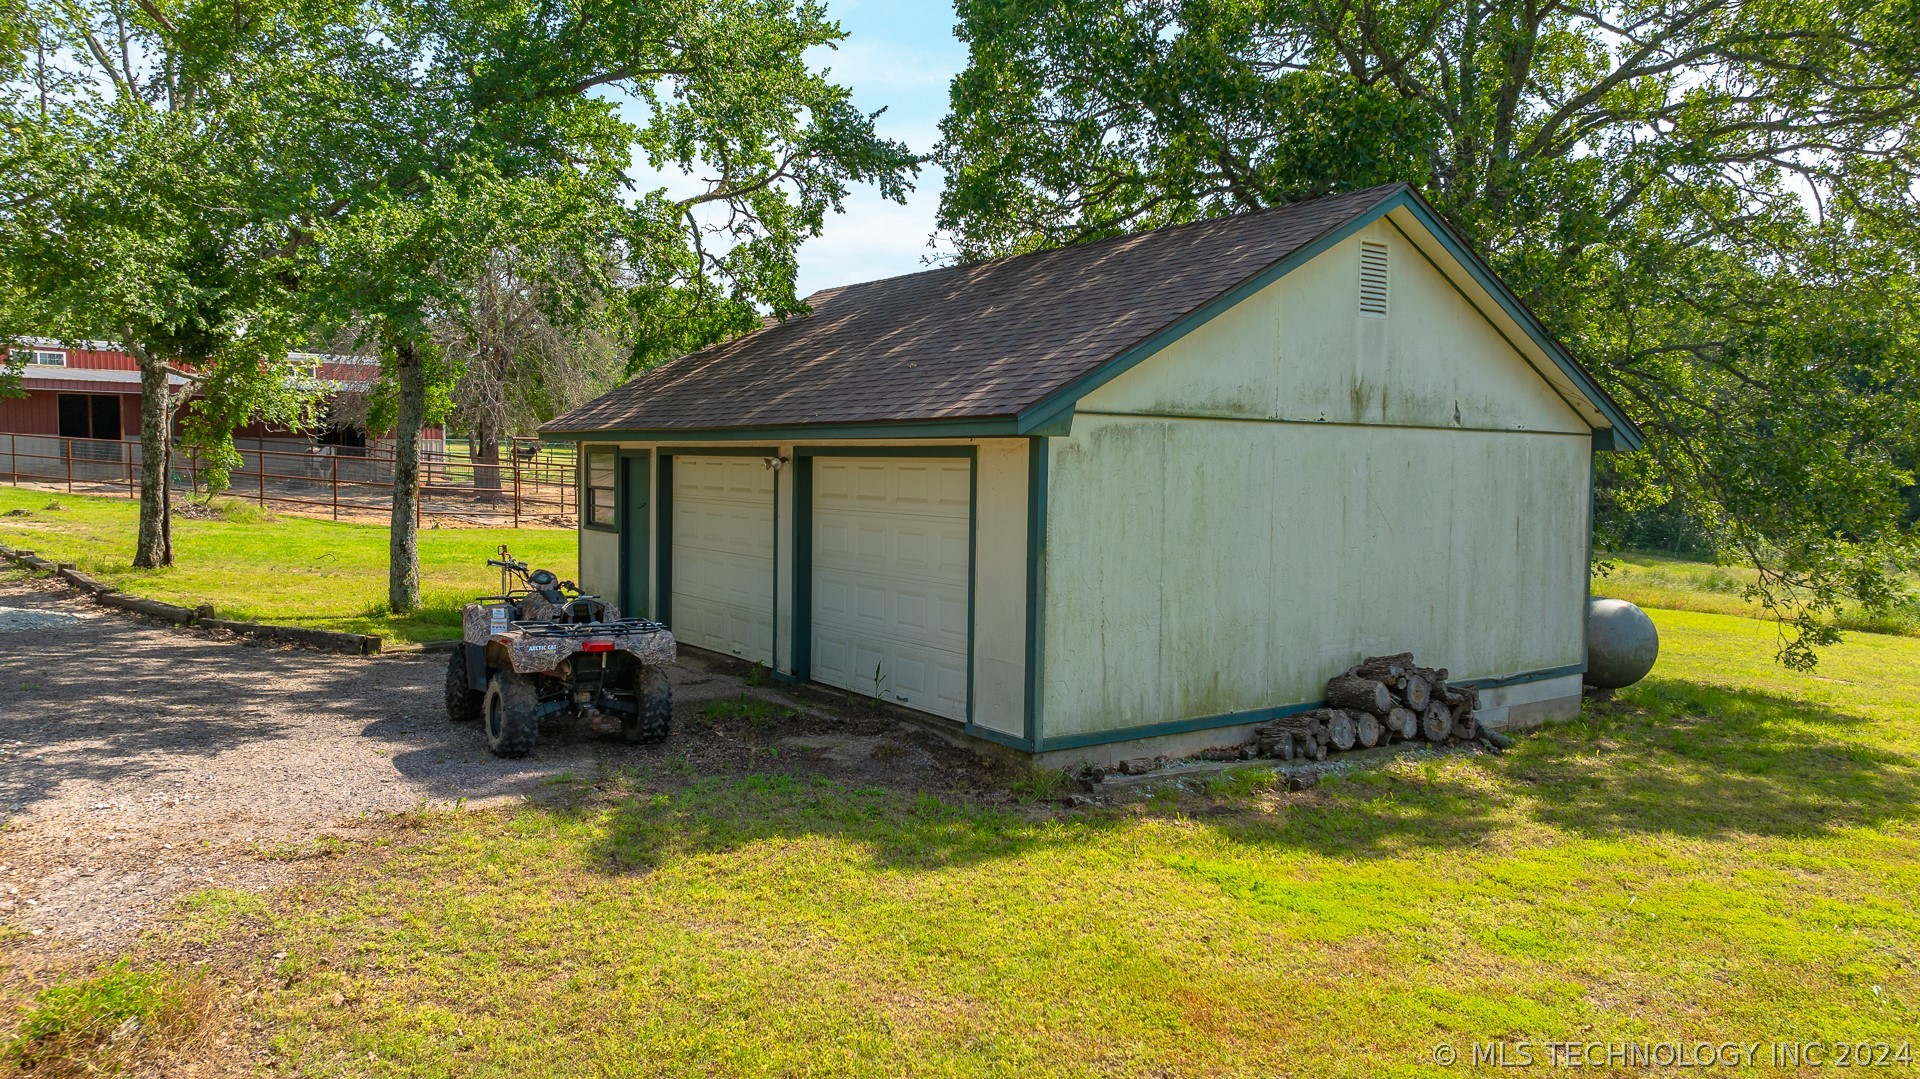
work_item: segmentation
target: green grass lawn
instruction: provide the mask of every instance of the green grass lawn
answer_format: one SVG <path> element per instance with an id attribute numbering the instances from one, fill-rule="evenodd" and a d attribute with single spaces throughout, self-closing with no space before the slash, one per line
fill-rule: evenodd
<path id="1" fill-rule="evenodd" d="M 387 612 L 388 531 L 385 527 L 292 517 L 265 517 L 246 503 L 226 502 L 224 519 L 204 520 L 175 516 L 175 567 L 154 571 L 130 569 L 139 506 L 132 500 L 0 487 L 0 543 L 34 550 L 49 560 L 75 562 L 82 570 L 129 593 L 192 607 L 211 602 L 222 617 L 375 634 L 410 642 L 459 637 L 459 608 L 478 594 L 498 590 L 499 572 L 484 565 L 502 542 L 518 557 L 571 578 L 578 562 L 573 530 L 426 529 L 419 542 L 424 610 L 400 617 Z"/>
<path id="2" fill-rule="evenodd" d="M 1606 555 L 1614 563 L 1610 573 L 1594 578 L 1594 595 L 1625 599 L 1644 607 L 1761 617 L 1764 613 L 1758 604 L 1744 597 L 1744 590 L 1757 579 L 1757 572 L 1748 567 L 1726 566 L 1640 553 L 1618 553 Z M 1854 606 L 1843 610 L 1837 621 L 1841 629 L 1920 636 L 1920 598 L 1910 596 L 1907 602 L 1889 613 L 1871 614 Z"/>
<path id="3" fill-rule="evenodd" d="M 1920 640 L 1856 633 L 1805 676 L 1772 665 L 1776 625 L 1714 614 L 1654 611 L 1665 645 L 1657 676 L 1576 721 L 1524 738 L 1510 754 L 1408 758 L 1292 795 L 1238 782 L 1129 809 L 1069 811 L 947 801 L 906 789 L 849 787 L 785 771 L 773 757 L 759 773 L 691 777 L 685 768 L 556 779 L 554 801 L 502 812 L 417 814 L 383 846 L 338 853 L 309 883 L 264 896 L 215 890 L 192 897 L 134 970 L 170 969 L 162 955 L 211 954 L 240 980 L 244 1018 L 264 1025 L 286 1071 L 315 1076 L 744 1075 L 1215 1075 L 1382 1076 L 1471 1072 L 1434 1064 L 1436 1045 L 1576 1039 L 1583 1042 L 1916 1040 L 1920 1001 Z"/>

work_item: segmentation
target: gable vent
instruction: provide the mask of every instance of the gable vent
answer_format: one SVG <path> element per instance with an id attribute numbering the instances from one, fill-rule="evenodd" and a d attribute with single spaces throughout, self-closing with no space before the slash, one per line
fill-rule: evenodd
<path id="1" fill-rule="evenodd" d="M 1359 312 L 1361 316 L 1383 318 L 1388 316 L 1388 248 L 1384 243 L 1362 242 L 1360 263 Z"/>

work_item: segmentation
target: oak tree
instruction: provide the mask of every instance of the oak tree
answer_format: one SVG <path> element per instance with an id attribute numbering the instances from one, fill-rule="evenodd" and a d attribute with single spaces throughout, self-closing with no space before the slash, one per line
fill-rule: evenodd
<path id="1" fill-rule="evenodd" d="M 1912 0 L 1631 0 L 1601 5 L 1555 0 L 959 0 L 960 33 L 971 49 L 937 153 L 949 176 L 940 222 L 960 258 L 975 258 L 1286 203 L 1389 181 L 1411 181 L 1460 228 L 1650 434 L 1644 453 L 1603 459 L 1603 511 L 1675 504 L 1706 523 L 1718 552 L 1759 568 L 1758 599 L 1792 621 L 1782 659 L 1807 666 L 1843 602 L 1891 603 L 1914 553 L 1905 499 L 1920 433 L 1920 326 L 1915 320 L 1920 254 L 1920 4 Z"/>

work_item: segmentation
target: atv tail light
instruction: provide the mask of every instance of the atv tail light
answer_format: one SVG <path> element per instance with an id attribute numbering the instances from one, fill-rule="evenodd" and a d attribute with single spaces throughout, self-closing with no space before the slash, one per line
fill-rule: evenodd
<path id="1" fill-rule="evenodd" d="M 615 643 L 612 639 L 588 639 L 582 643 L 582 651 L 588 653 L 602 653 L 614 651 Z"/>

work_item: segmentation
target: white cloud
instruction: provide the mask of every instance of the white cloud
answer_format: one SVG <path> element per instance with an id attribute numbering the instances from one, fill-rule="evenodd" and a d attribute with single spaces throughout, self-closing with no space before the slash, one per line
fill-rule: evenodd
<path id="1" fill-rule="evenodd" d="M 871 97 L 874 90 L 911 90 L 944 89 L 965 64 L 965 52 L 958 40 L 950 40 L 951 47 L 925 48 L 882 39 L 850 37 L 834 49 L 822 47 L 809 51 L 808 60 L 812 66 L 828 68 L 834 81 L 853 88 L 859 98 Z"/>
<path id="2" fill-rule="evenodd" d="M 871 188 L 858 188 L 847 198 L 845 214 L 828 217 L 821 237 L 809 241 L 801 250 L 798 289 L 803 296 L 819 289 L 911 273 L 929 268 L 923 260 L 937 252 L 927 244 L 933 234 L 943 176 L 936 170 L 923 171 L 916 191 L 905 206 L 887 201 Z"/>

